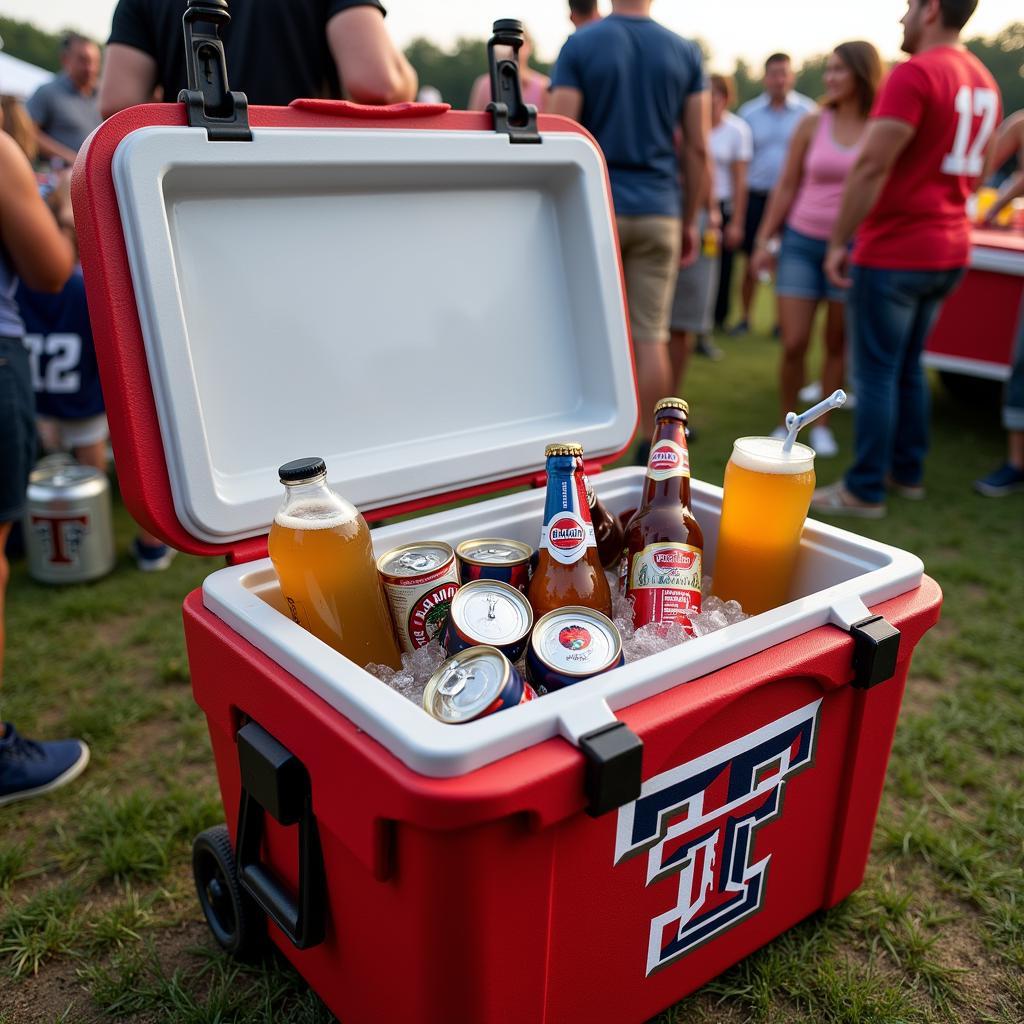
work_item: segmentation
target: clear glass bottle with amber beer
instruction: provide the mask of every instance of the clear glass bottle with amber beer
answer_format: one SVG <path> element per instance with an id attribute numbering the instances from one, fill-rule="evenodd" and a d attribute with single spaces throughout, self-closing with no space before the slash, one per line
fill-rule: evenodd
<path id="1" fill-rule="evenodd" d="M 589 480 L 586 478 L 586 485 L 588 504 L 595 535 L 599 558 L 604 568 L 615 571 L 618 567 L 624 544 L 624 526 L 621 520 L 610 512 L 601 501 Z"/>
<path id="2" fill-rule="evenodd" d="M 627 525 L 622 568 L 627 596 L 633 598 L 634 624 L 638 627 L 654 622 L 678 622 L 691 633 L 690 617 L 700 612 L 703 553 L 703 534 L 691 510 L 689 458 L 685 432 L 688 415 L 688 404 L 680 398 L 666 398 L 657 403 L 642 503 Z"/>
<path id="3" fill-rule="evenodd" d="M 372 663 L 402 667 L 388 606 L 374 557 L 369 528 L 356 508 L 326 485 L 326 465 L 321 458 L 300 459 L 280 467 L 279 477 L 287 492 L 270 531 L 268 546 L 288 612 L 293 620 L 360 666 Z"/>
<path id="4" fill-rule="evenodd" d="M 570 605 L 583 605 L 611 616 L 611 592 L 598 555 L 587 495 L 587 484 L 582 462 L 582 447 L 574 442 L 549 445 L 545 452 L 547 463 L 547 491 L 537 566 L 530 584 L 528 595 L 536 619 L 549 612 Z"/>

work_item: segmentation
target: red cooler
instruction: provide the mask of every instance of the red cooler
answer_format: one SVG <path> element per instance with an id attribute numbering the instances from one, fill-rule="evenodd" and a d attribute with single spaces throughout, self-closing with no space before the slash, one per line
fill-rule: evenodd
<path id="1" fill-rule="evenodd" d="M 806 525 L 792 598 L 785 606 L 559 692 L 462 726 L 443 725 L 302 629 L 285 614 L 265 538 L 281 496 L 276 467 L 297 456 L 323 455 L 334 487 L 373 519 L 543 480 L 544 444 L 567 437 L 585 444 L 592 483 L 614 514 L 638 504 L 644 469 L 599 470 L 630 442 L 638 414 L 610 194 L 602 155 L 585 131 L 567 120 L 455 112 L 442 105 L 373 108 L 303 100 L 286 109 L 205 103 L 197 91 L 187 104 L 136 107 L 106 121 L 76 164 L 74 195 L 88 294 L 123 492 L 138 521 L 179 549 L 229 559 L 185 600 L 185 628 L 195 697 L 207 716 L 227 825 L 196 840 L 195 867 L 201 902 L 218 942 L 243 957 L 269 937 L 343 1022 L 644 1022 L 813 912 L 840 902 L 861 882 L 913 648 L 938 618 L 941 594 L 914 556 L 813 521 Z M 545 494 L 537 486 L 374 530 L 376 553 L 417 541 L 499 536 L 537 543 Z M 694 481 L 694 501 L 712 574 L 722 490 Z"/>

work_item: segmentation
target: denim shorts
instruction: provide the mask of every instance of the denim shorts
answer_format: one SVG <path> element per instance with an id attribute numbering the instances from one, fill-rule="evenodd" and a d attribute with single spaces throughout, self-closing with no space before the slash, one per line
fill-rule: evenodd
<path id="1" fill-rule="evenodd" d="M 824 262 L 827 251 L 827 242 L 809 237 L 787 226 L 784 230 L 776 271 L 776 292 L 777 296 L 815 301 L 822 300 L 842 303 L 846 301 L 847 290 L 835 287 L 828 281 L 824 269 Z"/>
<path id="2" fill-rule="evenodd" d="M 29 475 L 33 467 L 36 453 L 36 429 L 34 415 L 34 401 L 27 350 L 20 338 L 0 337 L 0 523 L 11 522 L 20 518 L 24 508 Z"/>

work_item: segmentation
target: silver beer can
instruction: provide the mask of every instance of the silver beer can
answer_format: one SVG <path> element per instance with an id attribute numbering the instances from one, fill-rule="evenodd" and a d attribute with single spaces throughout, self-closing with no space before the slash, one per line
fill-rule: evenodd
<path id="1" fill-rule="evenodd" d="M 115 563 L 110 487 L 106 474 L 91 466 L 50 462 L 35 469 L 30 476 L 23 525 L 29 573 L 36 580 L 47 583 L 78 583 L 97 579 L 111 572 Z"/>

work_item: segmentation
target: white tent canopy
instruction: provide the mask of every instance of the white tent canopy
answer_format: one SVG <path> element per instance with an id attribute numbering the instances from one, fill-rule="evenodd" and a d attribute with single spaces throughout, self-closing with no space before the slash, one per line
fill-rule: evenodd
<path id="1" fill-rule="evenodd" d="M 12 95 L 23 100 L 31 96 L 39 86 L 46 83 L 54 77 L 52 73 L 27 62 L 0 51 L 0 95 Z"/>

